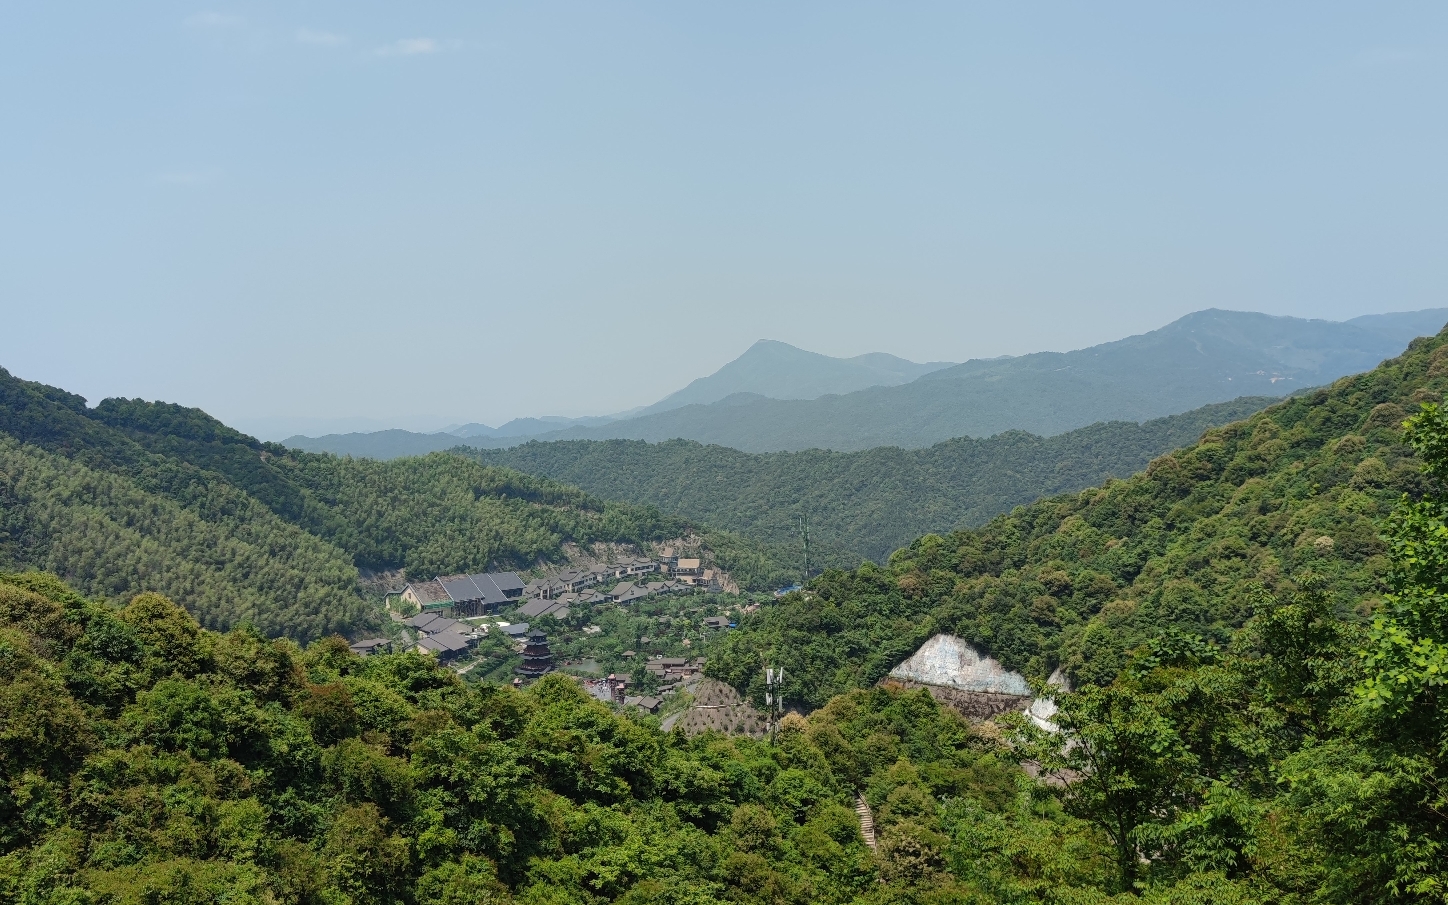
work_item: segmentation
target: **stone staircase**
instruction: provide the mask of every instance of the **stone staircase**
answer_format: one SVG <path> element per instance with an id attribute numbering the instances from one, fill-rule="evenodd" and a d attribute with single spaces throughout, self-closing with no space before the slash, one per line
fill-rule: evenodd
<path id="1" fill-rule="evenodd" d="M 872 813 L 868 804 L 862 795 L 857 795 L 855 809 L 859 819 L 862 837 L 867 845 L 874 851 L 877 847 L 877 843 Z"/>

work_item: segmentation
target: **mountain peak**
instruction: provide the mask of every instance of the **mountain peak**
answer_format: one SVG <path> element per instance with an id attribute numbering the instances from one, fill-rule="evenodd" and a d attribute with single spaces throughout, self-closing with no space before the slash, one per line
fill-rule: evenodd
<path id="1" fill-rule="evenodd" d="M 651 414 L 694 404 L 710 404 L 740 394 L 776 399 L 808 400 L 828 395 L 838 395 L 878 386 L 896 386 L 952 364 L 948 362 L 917 363 L 882 352 L 871 352 L 849 358 L 838 358 L 806 350 L 778 340 L 760 339 L 749 346 L 744 353 L 709 376 L 698 379 L 638 414 Z"/>

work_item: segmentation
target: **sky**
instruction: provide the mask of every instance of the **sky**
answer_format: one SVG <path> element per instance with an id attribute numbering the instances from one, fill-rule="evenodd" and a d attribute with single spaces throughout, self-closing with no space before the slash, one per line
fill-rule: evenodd
<path id="1" fill-rule="evenodd" d="M 1155 328 L 1208 306 L 1332 319 L 1448 305 L 1448 5 L 1375 3 L 369 3 L 5 4 L 0 17 L 0 367 L 88 397 L 133 396 L 191 404 L 262 436 L 386 425 L 419 429 L 540 414 L 595 415 L 652 403 L 769 337 L 832 356 L 884 351 L 923 362 L 1076 348 Z"/>

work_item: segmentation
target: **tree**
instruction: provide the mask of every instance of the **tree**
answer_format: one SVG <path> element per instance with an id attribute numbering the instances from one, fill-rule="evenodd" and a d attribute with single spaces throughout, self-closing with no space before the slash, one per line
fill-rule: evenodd
<path id="1" fill-rule="evenodd" d="M 1194 777 L 1198 766 L 1196 757 L 1187 749 L 1172 724 L 1139 689 L 1119 683 L 1108 687 L 1090 687 L 1063 697 L 1054 720 L 1061 730 L 1061 736 L 1037 747 L 1042 765 L 1066 781 L 1064 796 L 1067 811 L 1096 825 L 1109 837 L 1114 848 L 1118 891 L 1132 891 L 1139 873 L 1144 826 L 1149 822 L 1170 823 L 1188 801 L 1188 784 Z"/>
<path id="2" fill-rule="evenodd" d="M 1389 578 L 1391 590 L 1375 618 L 1364 657 L 1367 674 L 1356 691 L 1359 699 L 1368 710 L 1373 740 L 1382 753 L 1381 770 L 1396 781 L 1386 785 L 1396 801 L 1381 813 L 1396 843 L 1387 886 L 1396 894 L 1416 895 L 1432 901 L 1448 901 L 1448 711 L 1444 686 L 1448 684 L 1448 417 L 1437 404 L 1424 404 L 1420 412 L 1405 423 L 1406 437 L 1420 457 L 1431 490 L 1418 501 L 1404 495 L 1383 531 L 1393 560 Z"/>

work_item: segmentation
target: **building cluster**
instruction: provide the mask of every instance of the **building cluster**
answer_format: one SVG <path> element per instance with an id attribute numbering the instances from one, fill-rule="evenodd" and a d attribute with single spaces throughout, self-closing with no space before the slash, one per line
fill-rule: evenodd
<path id="1" fill-rule="evenodd" d="M 465 623 L 433 613 L 422 613 L 407 620 L 404 624 L 414 629 L 418 635 L 416 650 L 433 654 L 442 659 L 450 659 L 467 651 L 476 644 L 481 635 L 477 630 Z"/>
<path id="2" fill-rule="evenodd" d="M 421 614 L 433 614 L 459 619 L 495 614 L 526 601 L 517 614 L 528 619 L 550 614 L 560 619 L 568 618 L 571 605 L 613 602 L 625 605 L 653 594 L 702 589 L 716 592 L 721 590 L 722 575 L 717 570 L 705 568 L 700 558 L 679 557 L 667 547 L 657 559 L 637 557 L 618 563 L 569 570 L 523 582 L 515 572 L 497 572 L 447 576 L 406 585 L 401 594 L 403 600 L 415 606 Z M 662 580 L 642 582 L 637 577 L 661 572 Z M 612 590 L 600 591 L 600 586 L 613 584 Z"/>
<path id="3" fill-rule="evenodd" d="M 667 547 L 658 559 L 634 558 L 624 562 L 581 569 L 573 569 L 531 580 L 523 588 L 521 595 L 529 600 L 518 611 L 518 615 L 528 618 L 550 615 L 565 620 L 575 605 L 610 602 L 626 605 L 653 594 L 706 590 L 716 592 L 722 589 L 722 575 L 718 570 L 705 568 L 700 558 L 681 558 Z M 639 581 L 637 577 L 660 572 L 663 580 Z M 615 583 L 611 590 L 603 591 L 600 586 Z"/>
<path id="4" fill-rule="evenodd" d="M 602 701 L 620 706 L 637 707 L 649 713 L 656 713 L 663 702 L 661 698 L 650 696 L 628 695 L 628 687 L 630 682 L 627 676 L 610 673 L 605 679 L 589 679 L 582 682 L 584 689 L 592 696 Z"/>
<path id="5" fill-rule="evenodd" d="M 644 669 L 664 684 L 660 692 L 670 691 L 678 682 L 686 680 L 702 673 L 707 658 L 699 657 L 694 659 L 665 657 L 650 660 L 645 665 Z"/>
<path id="6" fill-rule="evenodd" d="M 523 596 L 531 598 L 556 599 L 565 594 L 578 594 L 590 588 L 626 578 L 666 570 L 669 564 L 667 559 L 661 561 L 644 558 L 634 558 L 623 562 L 578 569 L 571 569 L 529 581 L 524 587 Z"/>
<path id="7" fill-rule="evenodd" d="M 567 620 L 574 605 L 613 602 L 624 606 L 655 594 L 721 589 L 722 576 L 717 570 L 705 568 L 701 558 L 678 557 L 671 548 L 655 559 L 635 557 L 618 563 L 564 571 L 523 582 L 515 572 L 494 572 L 447 576 L 405 585 L 400 597 L 419 611 L 402 624 L 414 631 L 417 639 L 411 648 L 446 661 L 467 654 L 490 629 L 463 621 L 511 610 L 511 618 L 533 620 L 546 615 Z M 545 635 L 524 621 L 490 626 L 521 645 L 524 663 L 518 670 L 521 679 L 537 678 L 555 668 Z M 675 682 L 698 673 L 703 662 L 678 658 L 648 662 L 647 668 L 665 682 Z M 391 642 L 379 638 L 356 642 L 352 650 L 363 656 L 391 649 Z M 624 679 L 608 686 L 608 697 L 622 703 Z M 724 629 L 730 624 L 725 616 L 703 620 L 707 628 Z"/>
<path id="8" fill-rule="evenodd" d="M 463 618 L 494 614 L 515 605 L 524 595 L 525 585 L 514 571 L 440 577 L 430 581 L 408 584 L 401 593 L 402 599 L 416 606 L 421 613 L 445 613 L 455 618 Z"/>

